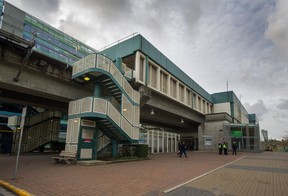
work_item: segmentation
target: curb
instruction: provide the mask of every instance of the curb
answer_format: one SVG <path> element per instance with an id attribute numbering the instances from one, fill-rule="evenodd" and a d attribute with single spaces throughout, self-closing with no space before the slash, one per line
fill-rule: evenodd
<path id="1" fill-rule="evenodd" d="M 7 182 L 3 181 L 5 180 L 0 180 L 0 187 L 1 185 L 4 189 L 5 188 L 10 191 L 20 196 L 31 196 L 33 195 L 24 190 L 16 187 L 12 185 Z"/>
<path id="2" fill-rule="evenodd" d="M 131 158 L 129 159 L 118 159 L 107 161 L 97 160 L 81 161 L 77 161 L 77 165 L 88 166 L 93 166 L 109 164 L 117 163 L 130 162 L 136 161 L 151 160 L 148 158 Z"/>

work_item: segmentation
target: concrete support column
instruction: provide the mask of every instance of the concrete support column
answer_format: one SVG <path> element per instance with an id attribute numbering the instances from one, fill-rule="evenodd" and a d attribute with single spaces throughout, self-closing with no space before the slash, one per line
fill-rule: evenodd
<path id="1" fill-rule="evenodd" d="M 116 66 L 121 73 L 124 74 L 124 70 L 122 68 L 122 59 L 121 58 L 117 58 L 116 61 Z"/>
<path id="2" fill-rule="evenodd" d="M 135 77 L 136 81 L 139 81 L 140 76 L 138 75 L 141 73 L 140 66 L 140 54 L 138 50 L 135 55 L 135 76 L 132 77 Z"/>
<path id="3" fill-rule="evenodd" d="M 162 148 L 162 153 L 164 153 L 164 151 L 165 143 L 164 145 L 165 139 L 164 141 L 165 137 L 165 134 L 163 130 L 162 132 L 162 138 L 161 142 Z"/>
<path id="4" fill-rule="evenodd" d="M 151 130 L 151 153 L 154 153 L 154 130 Z"/>
<path id="5" fill-rule="evenodd" d="M 157 67 L 157 71 L 156 80 L 156 88 L 159 92 L 160 90 L 160 69 L 161 68 Z"/>
<path id="6" fill-rule="evenodd" d="M 198 103 L 198 96 L 199 95 L 195 94 L 195 109 L 198 110 L 199 110 Z"/>
<path id="7" fill-rule="evenodd" d="M 167 81 L 168 82 L 167 85 L 167 95 L 172 96 L 171 93 L 170 86 L 171 80 L 170 82 L 171 78 L 171 76 L 169 73 Z"/>
<path id="8" fill-rule="evenodd" d="M 230 107 L 231 117 L 234 118 L 235 118 L 235 116 L 234 111 L 235 113 L 234 108 L 234 102 L 230 102 Z"/>
<path id="9" fill-rule="evenodd" d="M 99 130 L 98 128 L 95 128 L 94 133 L 94 137 L 93 135 L 95 143 L 94 152 L 95 156 L 94 154 L 94 160 L 97 160 L 98 144 Z"/>
<path id="10" fill-rule="evenodd" d="M 146 56 L 145 61 L 146 68 L 145 73 L 145 84 L 148 85 L 149 83 L 149 58 L 150 57 Z"/>
<path id="11" fill-rule="evenodd" d="M 176 90 L 176 99 L 179 100 L 180 100 L 179 91 L 179 81 L 177 79 Z"/>
<path id="12" fill-rule="evenodd" d="M 177 134 L 175 133 L 174 137 L 175 135 L 175 143 L 174 148 L 174 152 L 177 152 L 177 146 L 178 142 L 177 138 Z"/>
<path id="13" fill-rule="evenodd" d="M 247 126 L 245 127 L 246 131 L 245 129 L 246 133 L 246 149 L 249 150 L 250 150 L 250 140 L 249 131 L 249 127 Z"/>
<path id="14" fill-rule="evenodd" d="M 160 145 L 159 135 L 159 131 L 157 131 L 157 153 L 161 152 L 159 151 Z"/>
<path id="15" fill-rule="evenodd" d="M 149 141 L 150 137 L 150 132 L 151 131 L 147 130 L 147 145 L 150 146 L 151 145 Z"/>
<path id="16" fill-rule="evenodd" d="M 173 139 L 173 134 L 172 133 L 168 135 L 170 135 L 170 142 L 171 140 L 170 145 L 170 152 L 173 152 L 173 141 L 172 143 Z"/>
<path id="17" fill-rule="evenodd" d="M 167 146 L 167 150 L 166 150 L 168 154 L 169 150 L 169 133 L 166 133 L 167 137 L 166 138 Z"/>
<path id="18" fill-rule="evenodd" d="M 102 87 L 100 83 L 95 83 L 94 90 L 94 94 L 93 92 L 94 97 L 98 98 L 102 97 L 101 96 Z"/>
<path id="19" fill-rule="evenodd" d="M 186 86 L 184 86 L 184 93 L 183 91 L 184 96 L 183 94 L 184 98 L 183 100 L 186 105 L 188 101 L 187 102 L 187 97 L 186 93 L 187 95 L 186 90 Z"/>
<path id="20" fill-rule="evenodd" d="M 253 149 L 255 150 L 261 150 L 260 136 L 259 133 L 260 135 L 259 131 L 259 127 L 257 125 L 254 129 L 255 140 L 254 143 L 255 143 L 254 146 L 257 147 Z"/>
<path id="21" fill-rule="evenodd" d="M 112 145 L 112 152 L 111 153 L 113 158 L 118 157 L 118 145 L 116 141 L 112 139 L 111 141 Z"/>

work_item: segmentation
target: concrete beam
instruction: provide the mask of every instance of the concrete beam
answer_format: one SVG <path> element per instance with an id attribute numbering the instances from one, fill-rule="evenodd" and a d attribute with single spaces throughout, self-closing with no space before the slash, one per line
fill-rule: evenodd
<path id="1" fill-rule="evenodd" d="M 18 97 L 12 97 L 14 102 L 21 101 L 23 100 L 23 96 L 29 96 L 38 97 L 39 99 L 43 99 L 43 103 L 40 104 L 49 106 L 49 101 L 45 105 L 44 100 L 49 100 L 58 102 L 67 103 L 72 100 L 78 99 L 87 96 L 91 96 L 93 93 L 93 91 L 87 87 L 80 86 L 71 80 L 69 81 L 56 77 L 51 76 L 44 73 L 38 72 L 26 66 L 23 69 L 20 77 L 18 83 L 13 80 L 16 76 L 19 70 L 19 64 L 9 62 L 5 61 L 0 61 L 0 88 L 6 91 L 12 92 L 12 91 L 18 94 Z M 9 96 L 1 96 L 0 92 L 0 99 L 9 99 Z M 28 105 L 32 104 L 35 99 L 31 99 L 31 103 Z"/>
<path id="2" fill-rule="evenodd" d="M 161 110 L 166 111 L 173 114 L 198 123 L 203 123 L 205 119 L 205 115 L 199 112 L 180 103 L 166 96 L 161 94 L 154 91 L 152 91 L 151 95 L 151 99 L 147 102 L 147 106 L 148 105 L 151 107 L 157 108 Z"/>

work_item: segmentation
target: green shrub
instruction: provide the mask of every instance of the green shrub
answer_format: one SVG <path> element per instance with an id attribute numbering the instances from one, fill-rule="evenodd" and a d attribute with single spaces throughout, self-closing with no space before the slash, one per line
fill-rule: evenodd
<path id="1" fill-rule="evenodd" d="M 138 144 L 140 145 L 136 145 L 135 157 L 136 156 L 140 158 L 147 158 L 148 154 L 148 145 L 146 144 Z"/>

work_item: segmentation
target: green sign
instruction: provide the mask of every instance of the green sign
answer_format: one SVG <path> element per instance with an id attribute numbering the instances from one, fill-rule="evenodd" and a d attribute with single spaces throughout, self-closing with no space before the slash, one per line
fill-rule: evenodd
<path id="1" fill-rule="evenodd" d="M 230 133 L 231 137 L 242 137 L 243 135 L 242 131 L 238 130 L 231 130 Z"/>

